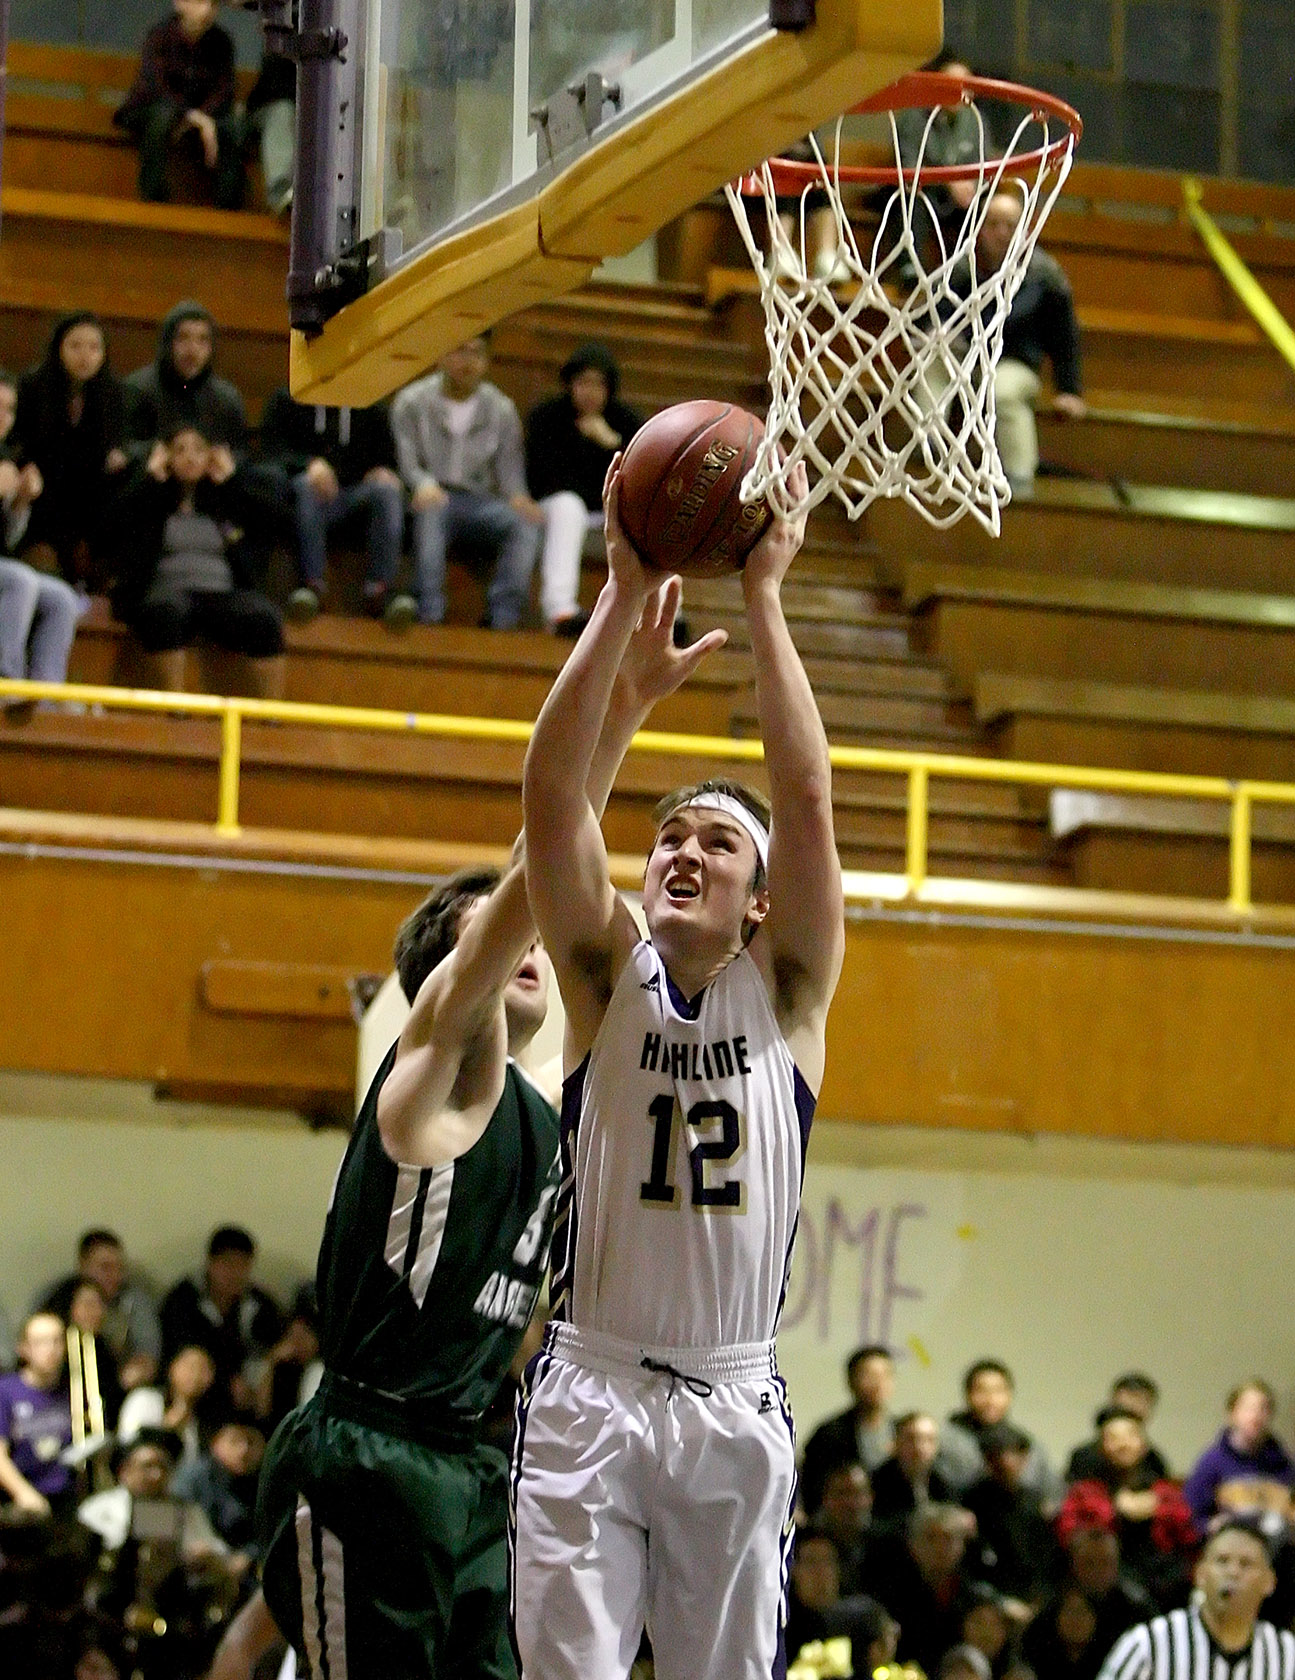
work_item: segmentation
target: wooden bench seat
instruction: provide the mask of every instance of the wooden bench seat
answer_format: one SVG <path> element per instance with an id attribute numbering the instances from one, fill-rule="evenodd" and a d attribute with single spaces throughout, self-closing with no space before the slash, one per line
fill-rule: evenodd
<path id="1" fill-rule="evenodd" d="M 1104 890 L 1170 892 L 1183 897 L 1223 897 L 1227 890 L 1229 809 L 1221 803 L 1064 790 L 1051 794 L 1049 826 L 1071 864 L 1076 885 Z M 1260 804 L 1252 808 L 1252 895 L 1256 903 L 1290 903 L 1295 896 L 1295 808 Z"/>
<path id="2" fill-rule="evenodd" d="M 1295 596 L 1177 588 L 1156 584 L 917 560 L 903 568 L 903 601 L 917 616 L 916 638 L 927 654 L 947 670 L 959 689 L 969 692 L 979 674 L 989 672 L 1201 690 L 1214 690 L 1224 681 L 1233 693 L 1295 697 L 1295 662 L 1292 658 Z"/>
<path id="3" fill-rule="evenodd" d="M 1284 592 L 1295 572 L 1295 523 L 1290 502 L 1208 496 L 1203 493 L 1144 487 L 1131 489 L 1124 502 L 1105 486 L 1041 479 L 1035 500 L 1018 500 L 1004 511 L 1001 536 L 995 539 L 968 518 L 946 531 L 937 531 L 901 503 L 880 500 L 867 511 L 867 527 L 887 569 L 897 578 L 912 560 L 951 561 L 1069 577 L 1094 577 L 1186 587 L 1272 594 Z"/>
<path id="4" fill-rule="evenodd" d="M 1295 410 L 1265 410 L 1246 421 L 1213 419 L 1181 413 L 1091 405 L 1083 424 L 1061 421 L 1045 406 L 1038 415 L 1041 458 L 1046 465 L 1082 475 L 1143 485 L 1168 485 L 1266 496 L 1295 484 Z"/>
<path id="5" fill-rule="evenodd" d="M 989 730 L 997 748 L 1012 758 L 1044 763 L 1088 765 L 1282 781 L 1295 781 L 1295 700 L 1220 692 L 1189 691 L 990 673 L 979 675 L 973 689 L 975 715 Z"/>

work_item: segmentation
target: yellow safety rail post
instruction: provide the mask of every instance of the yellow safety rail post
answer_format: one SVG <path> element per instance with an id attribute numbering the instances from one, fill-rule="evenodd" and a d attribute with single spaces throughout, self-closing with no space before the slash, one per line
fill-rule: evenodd
<path id="1" fill-rule="evenodd" d="M 860 747 L 831 747 L 833 768 L 905 776 L 907 783 L 905 880 L 908 895 L 916 898 L 929 878 L 929 784 L 932 777 L 1226 802 L 1230 809 L 1230 874 L 1228 909 L 1240 915 L 1252 914 L 1251 887 L 1252 812 L 1254 803 L 1295 805 L 1295 785 L 1192 775 L 1052 765 Z M 78 703 L 122 710 L 187 713 L 220 721 L 219 792 L 215 831 L 224 835 L 238 834 L 243 719 L 466 739 L 528 742 L 533 726 L 524 721 L 187 694 L 82 684 L 59 684 L 0 678 L 0 698 Z M 760 741 L 643 731 L 630 743 L 633 751 L 754 762 L 764 759 Z"/>
<path id="2" fill-rule="evenodd" d="M 1229 907 L 1239 915 L 1252 910 L 1251 886 L 1252 798 L 1246 783 L 1238 783 L 1234 790 L 1230 814 L 1229 857 Z"/>
<path id="3" fill-rule="evenodd" d="M 1295 370 L 1295 331 L 1282 315 L 1203 205 L 1203 189 L 1196 179 L 1186 176 L 1183 181 L 1184 200 L 1188 216 L 1217 265 L 1241 301 L 1291 367 Z"/>
<path id="4" fill-rule="evenodd" d="M 239 803 L 241 760 L 241 712 L 237 704 L 231 701 L 226 703 L 222 715 L 221 754 L 219 768 L 219 798 L 217 831 L 227 834 L 239 833 Z"/>
<path id="5" fill-rule="evenodd" d="M 906 878 L 909 895 L 915 896 L 919 893 L 927 877 L 928 865 L 928 810 L 929 772 L 926 764 L 916 764 L 910 768 L 908 776 L 908 804 L 906 826 Z"/>

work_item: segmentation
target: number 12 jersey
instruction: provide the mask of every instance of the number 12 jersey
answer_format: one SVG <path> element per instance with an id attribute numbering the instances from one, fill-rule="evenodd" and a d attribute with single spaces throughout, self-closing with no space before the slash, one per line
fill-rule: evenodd
<path id="1" fill-rule="evenodd" d="M 553 1247 L 553 1316 L 646 1347 L 699 1349 L 772 1342 L 786 1290 L 814 1101 L 782 1037 L 764 981 L 748 952 L 741 952 L 694 1000 L 683 999 L 650 942 L 639 943 L 621 972 L 593 1047 L 565 1084 L 562 1119 L 562 1174 Z"/>

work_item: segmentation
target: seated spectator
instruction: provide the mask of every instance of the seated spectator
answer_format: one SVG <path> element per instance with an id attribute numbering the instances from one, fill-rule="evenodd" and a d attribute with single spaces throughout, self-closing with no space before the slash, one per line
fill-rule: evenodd
<path id="1" fill-rule="evenodd" d="M 895 140 L 900 161 L 910 169 L 920 162 L 922 170 L 979 162 L 982 155 L 993 155 L 993 140 L 987 129 L 982 135 L 983 108 L 961 103 L 938 110 L 932 119 L 929 109 L 915 105 L 895 113 Z M 913 213 L 913 242 L 925 266 L 931 267 L 942 261 L 937 236 L 937 225 L 946 250 L 952 246 L 978 188 L 974 180 L 947 182 L 926 181 Z M 966 82 L 974 72 L 953 46 L 946 47 L 922 68 Z M 897 275 L 901 283 L 913 284 L 917 273 L 905 262 Z M 889 195 L 885 190 L 873 200 L 882 211 Z"/>
<path id="2" fill-rule="evenodd" d="M 870 1675 L 893 1660 L 898 1630 L 885 1608 L 868 1595 L 842 1596 L 836 1551 L 829 1537 L 811 1525 L 796 1532 L 789 1577 L 785 1643 L 788 1662 L 793 1664 L 805 1646 L 829 1638 L 849 1637 L 855 1674 Z"/>
<path id="3" fill-rule="evenodd" d="M 177 1498 L 194 1500 L 202 1508 L 214 1530 L 233 1552 L 247 1558 L 256 1556 L 254 1513 L 259 1472 L 265 1450 L 265 1438 L 258 1426 L 248 1421 L 228 1421 L 215 1432 L 208 1452 L 177 1470 L 171 1489 Z"/>
<path id="4" fill-rule="evenodd" d="M 800 1477 L 800 1495 L 807 1511 L 814 1511 L 821 1501 L 824 1482 L 828 1470 L 839 1464 L 860 1463 L 871 1474 L 892 1450 L 894 1426 L 888 1410 L 894 1386 L 894 1362 L 887 1348 L 874 1345 L 857 1348 L 846 1364 L 846 1380 L 854 1401 L 848 1409 L 822 1423 L 813 1431 L 806 1446 Z"/>
<path id="5" fill-rule="evenodd" d="M 212 1355 L 205 1346 L 192 1345 L 180 1348 L 169 1362 L 163 1388 L 143 1387 L 132 1390 L 124 1399 L 118 1421 L 118 1441 L 127 1446 L 145 1428 L 163 1428 L 175 1434 L 181 1445 L 181 1458 L 185 1463 L 197 1459 L 215 1422 L 220 1420 L 213 1412 L 212 1398 L 217 1370 Z"/>
<path id="6" fill-rule="evenodd" d="M 965 1410 L 951 1415 L 942 1433 L 939 1467 L 954 1491 L 961 1493 L 987 1471 L 980 1440 L 986 1430 L 1007 1421 L 1014 1397 L 1014 1381 L 1008 1368 L 998 1360 L 981 1360 L 970 1366 L 964 1378 Z M 1046 1507 L 1055 1504 L 1062 1489 L 1042 1447 L 1032 1440 L 1021 1484 L 1038 1492 Z"/>
<path id="7" fill-rule="evenodd" d="M 400 470 L 411 495 L 417 612 L 423 624 L 444 622 L 446 552 L 450 543 L 461 543 L 485 553 L 494 566 L 488 593 L 488 623 L 495 629 L 517 629 L 527 609 L 543 513 L 527 492 L 521 423 L 513 402 L 485 378 L 489 365 L 488 337 L 480 334 L 445 356 L 437 372 L 406 387 L 393 400 L 391 419 Z"/>
<path id="8" fill-rule="evenodd" d="M 1291 1494 L 1295 1481 L 1295 1464 L 1271 1430 L 1277 1400 L 1270 1385 L 1258 1377 L 1236 1387 L 1227 1398 L 1227 1423 L 1213 1444 L 1202 1453 L 1184 1483 L 1183 1493 L 1201 1534 L 1207 1531 L 1213 1518 L 1222 1513 L 1263 1513 L 1271 1517 L 1274 1534 L 1291 1515 Z"/>
<path id="9" fill-rule="evenodd" d="M 926 1503 L 912 1513 L 904 1530 L 893 1535 L 884 1546 L 879 1544 L 873 1565 L 872 1590 L 900 1626 L 898 1657 L 901 1662 L 915 1662 L 928 1674 L 934 1673 L 944 1652 L 959 1640 L 964 1617 L 972 1600 L 972 1576 L 965 1560 L 973 1522 L 967 1512 L 953 1505 Z"/>
<path id="10" fill-rule="evenodd" d="M 939 1466 L 940 1430 L 935 1419 L 924 1412 L 909 1412 L 895 1422 L 893 1454 L 872 1473 L 872 1518 L 875 1525 L 904 1523 L 915 1510 L 927 1503 L 947 1503 L 953 1498 L 953 1489 Z"/>
<path id="11" fill-rule="evenodd" d="M 41 489 L 29 502 L 26 529 L 21 539 L 24 557 L 39 565 L 54 563 L 68 582 L 88 588 L 99 583 L 106 521 L 124 468 L 122 387 L 108 368 L 104 327 L 92 313 L 81 311 L 63 316 L 55 326 L 41 361 L 19 381 L 16 420 L 7 441 L 18 464 L 35 469 L 26 479 L 29 490 Z"/>
<path id="12" fill-rule="evenodd" d="M 142 1428 L 131 1441 L 117 1448 L 112 1461 L 116 1486 L 88 1497 L 77 1508 L 77 1520 L 99 1535 L 107 1552 L 117 1553 L 131 1536 L 133 1507 L 136 1500 L 170 1498 L 172 1481 L 182 1450 L 179 1436 L 166 1428 Z M 228 1547 L 212 1528 L 202 1507 L 191 1501 L 182 1501 L 180 1543 L 184 1556 L 191 1561 L 204 1557 L 228 1555 Z"/>
<path id="13" fill-rule="evenodd" d="M 1189 1568 L 1197 1537 L 1192 1515 L 1178 1486 L 1154 1472 L 1143 1425 L 1136 1415 L 1111 1409 L 1104 1413 L 1099 1441 L 1100 1459 L 1095 1476 L 1071 1484 L 1057 1517 L 1057 1531 L 1063 1543 L 1075 1528 L 1109 1528 L 1117 1534 L 1125 1566 L 1162 1608 L 1181 1601 L 1186 1594 Z"/>
<path id="14" fill-rule="evenodd" d="M 961 1633 L 962 1648 L 970 1647 L 984 1656 L 994 1680 L 1006 1680 L 1010 1676 L 1017 1676 L 1023 1668 L 1018 1649 L 1020 1631 L 1028 1620 L 1029 1610 L 1019 1601 L 1006 1598 L 987 1582 L 975 1581 L 970 1585 L 968 1606 L 963 1618 Z"/>
<path id="15" fill-rule="evenodd" d="M 23 1324 L 18 1343 L 19 1370 L 0 1378 L 0 1510 L 8 1503 L 33 1516 L 46 1517 L 69 1506 L 74 1497 L 73 1476 L 61 1458 L 72 1441 L 72 1420 L 65 1377 L 66 1337 L 64 1322 L 51 1313 L 36 1313 Z"/>
<path id="16" fill-rule="evenodd" d="M 380 404 L 358 410 L 298 404 L 283 387 L 269 397 L 261 422 L 261 451 L 264 462 L 281 470 L 290 481 L 295 515 L 299 581 L 289 600 L 288 615 L 295 623 L 308 623 L 319 611 L 325 586 L 327 533 L 336 526 L 365 522 L 369 574 L 364 586 L 365 609 L 373 616 L 386 616 L 393 627 L 405 627 L 411 620 L 396 613 L 397 602 L 413 607 L 409 597 L 394 595 L 404 527 L 404 499 L 386 407 Z"/>
<path id="17" fill-rule="evenodd" d="M 1112 1530 L 1091 1527 L 1074 1529 L 1063 1546 L 1064 1566 L 1061 1587 L 1075 1587 L 1084 1594 L 1098 1617 L 1097 1654 L 1099 1661 L 1126 1629 L 1153 1613 L 1153 1603 L 1145 1588 L 1123 1569 L 1118 1538 Z"/>
<path id="18" fill-rule="evenodd" d="M 1101 1641 L 1097 1612 L 1078 1586 L 1071 1584 L 1062 1587 L 1046 1601 L 1023 1635 L 1021 1648 L 1023 1657 L 1039 1680 L 1095 1680 L 1109 1647 Z"/>
<path id="19" fill-rule="evenodd" d="M 267 49 L 263 54 L 257 79 L 248 94 L 245 108 L 248 127 L 258 144 L 267 209 L 279 216 L 291 208 L 295 168 L 295 132 L 296 66 L 290 58 Z"/>
<path id="20" fill-rule="evenodd" d="M 194 429 L 181 426 L 166 443 L 156 445 L 145 467 L 137 470 L 119 499 L 115 517 L 121 533 L 121 557 L 113 611 L 129 625 L 153 664 L 152 686 L 177 693 L 185 688 L 185 650 L 202 640 L 244 657 L 255 695 L 264 699 L 282 696 L 284 686 L 283 631 L 278 608 L 254 586 L 254 569 L 241 534 L 262 507 L 261 487 L 245 464 L 236 464 L 227 447 L 213 444 Z"/>
<path id="21" fill-rule="evenodd" d="M 641 416 L 618 399 L 619 366 L 604 346 L 592 343 L 581 346 L 560 369 L 562 394 L 539 403 L 529 414 L 526 430 L 527 478 L 544 516 L 544 541 L 541 564 L 541 610 L 547 627 L 559 636 L 576 637 L 587 621 L 578 604 L 581 557 L 587 542 L 600 541 L 603 528 L 602 488 L 610 462 L 642 425 Z"/>
<path id="22" fill-rule="evenodd" d="M 97 1287 L 105 1308 L 102 1334 L 117 1362 L 124 1391 L 155 1381 L 161 1347 L 161 1331 L 154 1302 L 142 1285 L 132 1279 L 121 1239 L 109 1230 L 95 1228 L 84 1233 L 77 1246 L 77 1270 L 43 1291 L 37 1305 L 67 1319 L 73 1292 L 79 1282 L 88 1282 Z"/>
<path id="23" fill-rule="evenodd" d="M 1056 1542 L 1038 1492 L 1022 1483 L 1032 1444 L 1028 1434 L 1005 1421 L 983 1431 L 979 1439 L 987 1473 L 965 1492 L 962 1503 L 975 1516 L 984 1578 L 1000 1593 L 1024 1606 L 1036 1606 L 1056 1572 Z"/>
<path id="24" fill-rule="evenodd" d="M 99 1549 L 98 1540 L 76 1522 L 7 1521 L 0 1525 L 0 1674 L 11 1680 L 36 1680 L 73 1675 L 79 1680 L 101 1680 L 102 1666 L 88 1674 L 79 1667 L 83 1652 L 92 1645 L 120 1656 L 121 1630 L 118 1622 L 114 1640 L 112 1627 L 84 1608 L 95 1575 Z M 116 1671 L 116 1680 L 131 1672 L 123 1666 Z"/>
<path id="25" fill-rule="evenodd" d="M 1038 467 L 1038 446 L 1035 405 L 1041 390 L 1040 371 L 1045 359 L 1050 361 L 1056 389 L 1052 407 L 1059 418 L 1081 420 L 1087 412 L 1081 393 L 1080 337 L 1070 284 L 1057 261 L 1036 247 L 1015 294 L 1003 332 L 1003 352 L 995 373 L 996 441 L 1003 468 L 1015 496 L 1031 496 Z M 1005 191 L 995 194 L 983 218 L 975 249 L 978 285 L 1001 268 L 1023 213 L 1019 193 Z M 971 285 L 970 259 L 963 259 L 950 278 L 950 288 L 960 296 L 969 296 Z"/>
<path id="26" fill-rule="evenodd" d="M 1112 1383 L 1109 1398 L 1094 1419 L 1099 1436 L 1073 1449 L 1065 1474 L 1067 1482 L 1100 1479 L 1103 1472 L 1104 1458 L 1101 1447 L 1100 1433 L 1104 1420 L 1115 1413 L 1131 1414 L 1141 1420 L 1145 1431 L 1158 1404 L 1159 1390 L 1153 1379 L 1143 1373 L 1133 1372 L 1119 1377 Z M 1158 1478 L 1167 1479 L 1170 1473 L 1167 1462 L 1157 1449 L 1148 1442 L 1145 1464 Z"/>
<path id="27" fill-rule="evenodd" d="M 868 1473 L 861 1464 L 837 1464 L 826 1474 L 820 1503 L 812 1518 L 813 1525 L 832 1540 L 837 1550 L 842 1592 L 848 1596 L 865 1591 L 869 1539 L 872 1534 L 871 1516 L 872 1496 Z"/>
<path id="28" fill-rule="evenodd" d="M 268 1353 L 257 1394 L 257 1413 L 265 1424 L 267 1435 L 272 1433 L 285 1416 L 313 1394 L 322 1374 L 318 1317 L 313 1286 L 307 1285 L 297 1295 L 290 1318 L 282 1336 Z"/>
<path id="29" fill-rule="evenodd" d="M 157 443 L 171 436 L 180 426 L 192 426 L 213 444 L 223 444 L 237 455 L 246 447 L 247 433 L 245 406 L 237 387 L 214 371 L 216 327 L 209 310 L 191 299 L 174 305 L 159 327 L 154 361 L 133 371 L 124 381 L 125 431 L 133 461 L 146 462 Z"/>
<path id="30" fill-rule="evenodd" d="M 116 1360 L 111 1348 L 102 1334 L 106 1318 L 106 1306 L 97 1285 L 81 1278 L 72 1289 L 65 1321 L 69 1328 L 81 1332 L 82 1360 L 86 1361 L 87 1343 L 93 1344 L 93 1381 L 96 1386 L 106 1432 L 115 1430 L 123 1394 Z M 93 1390 L 87 1385 L 86 1401 L 88 1410 L 92 1404 Z"/>
<path id="31" fill-rule="evenodd" d="M 216 1367 L 215 1391 L 221 1402 L 245 1410 L 255 1402 L 250 1365 L 273 1346 L 280 1332 L 280 1311 L 271 1296 L 250 1281 L 256 1250 L 252 1236 L 237 1226 L 221 1226 L 210 1237 L 204 1270 L 199 1278 L 182 1278 L 165 1297 L 161 1309 L 164 1355 L 167 1360 L 182 1348 L 193 1345 L 208 1348 Z"/>
<path id="32" fill-rule="evenodd" d="M 64 683 L 70 650 L 85 601 L 65 582 L 15 559 L 0 557 L 0 677 Z M 20 465 L 10 438 L 17 412 L 17 382 L 0 369 L 0 503 L 3 555 L 15 554 L 29 521 L 31 508 L 44 486 L 38 468 L 32 463 Z"/>
<path id="33" fill-rule="evenodd" d="M 174 15 L 152 26 L 145 36 L 135 81 L 114 114 L 114 121 L 128 131 L 139 147 L 138 189 L 141 200 L 164 203 L 170 196 L 167 179 L 170 148 L 178 142 L 190 143 L 213 178 L 215 203 L 222 209 L 238 209 L 243 201 L 244 181 L 240 123 L 234 108 L 235 55 L 232 38 L 216 21 L 219 0 L 173 0 Z"/>

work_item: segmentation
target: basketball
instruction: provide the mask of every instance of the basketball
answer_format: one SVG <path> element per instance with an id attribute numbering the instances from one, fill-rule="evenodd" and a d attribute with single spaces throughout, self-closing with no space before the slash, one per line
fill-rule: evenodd
<path id="1" fill-rule="evenodd" d="M 739 489 L 754 459 L 765 428 L 758 418 L 732 404 L 694 400 L 667 408 L 648 421 L 633 437 L 625 452 L 620 472 L 619 515 L 623 530 L 647 567 L 694 577 L 711 577 L 738 570 L 773 518 L 765 499 L 743 504 Z"/>

